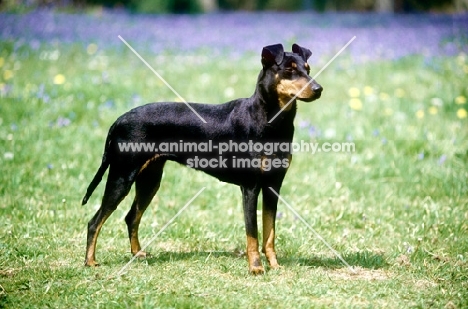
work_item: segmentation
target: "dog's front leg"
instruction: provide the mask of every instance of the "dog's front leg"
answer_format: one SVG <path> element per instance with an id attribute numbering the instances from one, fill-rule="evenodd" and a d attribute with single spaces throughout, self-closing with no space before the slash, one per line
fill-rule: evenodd
<path id="1" fill-rule="evenodd" d="M 263 244 L 262 251 L 266 256 L 270 266 L 273 269 L 280 267 L 277 261 L 277 258 L 275 250 L 275 222 L 277 210 L 278 197 L 270 190 L 272 189 L 279 193 L 280 186 L 270 187 L 266 186 L 262 189 L 263 199 L 262 219 L 263 225 Z"/>
<path id="2" fill-rule="evenodd" d="M 243 204 L 245 225 L 246 229 L 247 243 L 247 254 L 249 266 L 249 272 L 255 275 L 264 273 L 264 269 L 261 262 L 259 250 L 258 235 L 257 218 L 256 214 L 258 197 L 260 189 L 258 186 L 248 187 L 242 186 L 241 188 L 243 197 Z"/>

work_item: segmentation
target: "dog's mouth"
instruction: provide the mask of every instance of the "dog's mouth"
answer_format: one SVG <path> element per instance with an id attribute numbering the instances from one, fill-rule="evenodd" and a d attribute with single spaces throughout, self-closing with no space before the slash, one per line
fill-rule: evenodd
<path id="1" fill-rule="evenodd" d="M 304 85 L 296 84 L 296 87 L 300 87 L 299 91 L 291 91 L 290 93 L 290 97 L 293 98 L 294 97 L 301 101 L 307 102 L 311 102 L 315 100 L 320 98 L 322 93 L 323 89 L 321 85 L 315 82 L 315 80 L 310 83 L 311 84 L 305 84 L 308 86 L 306 87 L 302 86 Z M 309 79 L 308 83 L 311 81 Z"/>
<path id="2" fill-rule="evenodd" d="M 279 96 L 281 100 L 286 101 L 296 99 L 306 102 L 311 102 L 315 100 L 320 98 L 323 88 L 319 84 L 314 81 L 310 82 L 310 79 L 303 78 L 299 80 L 283 80 L 278 84 L 277 89 Z"/>
<path id="3" fill-rule="evenodd" d="M 307 96 L 307 97 L 299 95 L 297 96 L 293 94 L 291 94 L 291 97 L 297 97 L 298 100 L 305 102 L 311 102 L 320 98 L 321 96 L 321 91 L 319 92 L 314 92 L 311 96 Z"/>
<path id="4" fill-rule="evenodd" d="M 290 98 L 295 97 L 299 100 L 305 102 L 311 102 L 320 98 L 323 89 L 320 85 L 316 84 L 306 90 L 304 90 L 298 94 L 291 93 L 290 96 L 292 97 Z M 317 86 L 319 87 L 314 87 Z"/>

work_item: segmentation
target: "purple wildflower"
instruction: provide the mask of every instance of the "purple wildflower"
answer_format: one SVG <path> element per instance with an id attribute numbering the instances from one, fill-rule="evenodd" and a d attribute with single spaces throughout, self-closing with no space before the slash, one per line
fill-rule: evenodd
<path id="1" fill-rule="evenodd" d="M 40 48 L 41 44 L 42 43 L 38 40 L 34 39 L 29 42 L 29 46 L 34 50 L 38 50 Z"/>
<path id="2" fill-rule="evenodd" d="M 6 96 L 10 94 L 13 88 L 14 87 L 10 84 L 4 84 L 3 87 L 0 88 L 0 96 Z"/>
<path id="3" fill-rule="evenodd" d="M 137 95 L 139 94 L 134 94 L 132 97 L 132 102 L 133 106 L 137 106 L 141 104 L 142 100 L 141 96 Z"/>
<path id="4" fill-rule="evenodd" d="M 25 15 L 0 13 L 0 39 L 4 41 L 15 40 L 15 50 L 25 45 L 38 49 L 42 43 L 52 43 L 69 44 L 79 42 L 86 46 L 91 42 L 98 42 L 101 48 L 125 48 L 117 36 L 120 35 L 136 48 L 156 54 L 166 50 L 177 52 L 197 51 L 209 48 L 212 54 L 222 55 L 228 52 L 237 55 L 252 52 L 257 53 L 262 46 L 279 42 L 289 42 L 294 37 L 302 38 L 300 44 L 313 48 L 314 54 L 327 57 L 337 51 L 354 36 L 358 37 L 346 51 L 354 61 L 370 61 L 378 59 L 396 59 L 413 54 L 421 54 L 429 59 L 435 56 L 451 55 L 468 51 L 468 45 L 463 43 L 468 21 L 468 15 L 394 15 L 368 14 L 364 16 L 355 14 L 318 14 L 311 12 L 306 12 L 291 14 L 269 13 L 230 13 L 198 15 L 134 15 L 119 11 L 103 11 L 101 16 L 81 14 L 66 14 L 43 10 L 38 10 Z M 262 33 L 260 41 L 258 33 Z M 74 25 L 69 27 L 62 25 Z"/>
<path id="5" fill-rule="evenodd" d="M 438 163 L 440 165 L 444 164 L 445 160 L 446 162 L 447 156 L 444 154 L 439 158 Z"/>
<path id="6" fill-rule="evenodd" d="M 311 138 L 320 137 L 321 135 L 321 130 L 318 128 L 312 125 L 309 128 L 309 135 Z"/>
<path id="7" fill-rule="evenodd" d="M 71 124 L 71 120 L 69 118 L 63 117 L 60 116 L 57 120 L 56 122 L 56 126 L 60 128 L 69 126 Z"/>
<path id="8" fill-rule="evenodd" d="M 308 128 L 310 125 L 310 123 L 309 122 L 305 120 L 300 120 L 302 121 L 299 121 L 298 127 L 302 129 Z"/>
<path id="9" fill-rule="evenodd" d="M 41 83 L 38 88 L 37 94 L 37 98 L 42 98 L 44 94 L 44 90 L 45 86 L 44 83 Z"/>

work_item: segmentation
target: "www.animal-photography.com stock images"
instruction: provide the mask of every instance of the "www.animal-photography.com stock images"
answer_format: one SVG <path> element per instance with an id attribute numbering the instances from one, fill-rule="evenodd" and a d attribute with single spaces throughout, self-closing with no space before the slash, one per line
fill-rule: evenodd
<path id="1" fill-rule="evenodd" d="M 468 0 L 157 0 L 0 0 L 0 308 L 468 308 Z"/>

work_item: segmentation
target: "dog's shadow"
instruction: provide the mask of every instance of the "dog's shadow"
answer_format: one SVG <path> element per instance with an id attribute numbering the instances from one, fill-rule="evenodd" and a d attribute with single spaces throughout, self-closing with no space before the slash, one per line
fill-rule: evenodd
<path id="1" fill-rule="evenodd" d="M 165 251 L 161 251 L 163 252 L 152 253 L 146 258 L 146 262 L 150 265 L 154 265 L 163 264 L 168 262 L 172 262 L 192 260 L 197 260 L 201 259 L 205 260 L 211 257 L 212 258 L 226 257 L 235 258 L 241 258 L 241 256 L 235 252 L 231 251 L 191 251 L 183 252 Z"/>
<path id="2" fill-rule="evenodd" d="M 381 253 L 376 253 L 369 251 L 357 251 L 352 253 L 348 253 L 341 256 L 342 259 L 336 256 L 331 256 L 329 255 L 325 256 L 295 257 L 291 256 L 280 258 L 283 266 L 292 266 L 319 267 L 330 269 L 336 269 L 343 268 L 348 266 L 369 269 L 379 269 L 387 267 L 389 264 L 386 257 Z M 346 265 L 342 260 L 343 259 L 348 265 Z"/>
<path id="3" fill-rule="evenodd" d="M 182 252 L 164 251 L 151 254 L 144 261 L 149 265 L 158 265 L 170 262 L 205 259 L 211 258 L 214 259 L 224 257 L 242 260 L 246 258 L 245 253 L 238 251 L 194 251 Z M 305 267 L 335 269 L 348 267 L 339 257 L 327 255 L 328 256 L 284 256 L 279 253 L 278 258 L 279 263 L 284 267 L 303 266 Z M 352 267 L 359 267 L 367 269 L 379 269 L 387 267 L 389 265 L 386 258 L 383 253 L 376 253 L 369 251 L 356 251 L 358 252 L 349 253 L 342 255 L 343 260 Z"/>

